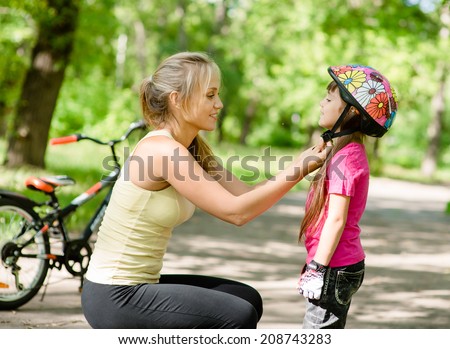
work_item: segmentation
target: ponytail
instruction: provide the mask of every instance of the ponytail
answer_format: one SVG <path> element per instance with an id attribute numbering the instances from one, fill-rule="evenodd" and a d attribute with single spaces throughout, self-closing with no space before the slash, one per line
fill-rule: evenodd
<path id="1" fill-rule="evenodd" d="M 217 167 L 217 163 L 213 154 L 212 150 L 205 140 L 199 135 L 197 135 L 191 144 L 188 149 L 195 159 L 204 170 L 210 174 L 213 174 Z"/>

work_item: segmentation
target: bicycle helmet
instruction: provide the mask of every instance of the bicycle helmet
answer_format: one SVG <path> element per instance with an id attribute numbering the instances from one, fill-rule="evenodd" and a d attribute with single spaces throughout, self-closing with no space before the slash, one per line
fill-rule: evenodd
<path id="1" fill-rule="evenodd" d="M 394 89 L 383 75 L 372 67 L 360 65 L 345 65 L 341 66 L 330 66 L 327 71 L 337 84 L 341 97 L 347 104 L 347 106 L 337 121 L 332 130 L 326 131 L 322 136 L 326 141 L 342 135 L 360 131 L 365 134 L 374 137 L 382 137 L 392 125 L 396 115 L 398 107 L 397 97 Z M 353 106 L 358 110 L 361 119 L 359 129 L 345 130 L 335 133 L 351 106 Z"/>

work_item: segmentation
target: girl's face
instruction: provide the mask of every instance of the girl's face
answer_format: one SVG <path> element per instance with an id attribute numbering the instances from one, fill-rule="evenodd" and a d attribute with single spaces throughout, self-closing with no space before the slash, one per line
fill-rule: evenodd
<path id="1" fill-rule="evenodd" d="M 211 131 L 215 129 L 218 118 L 219 112 L 223 107 L 223 105 L 219 95 L 220 81 L 218 74 L 213 74 L 213 75 L 206 91 L 202 92 L 198 98 L 194 102 L 195 107 L 191 116 L 188 121 L 190 124 L 199 130 Z"/>
<path id="2" fill-rule="evenodd" d="M 333 90 L 328 92 L 327 95 L 320 103 L 320 109 L 321 113 L 319 121 L 320 126 L 329 130 L 332 128 L 344 109 L 346 104 L 340 96 L 338 87 Z"/>

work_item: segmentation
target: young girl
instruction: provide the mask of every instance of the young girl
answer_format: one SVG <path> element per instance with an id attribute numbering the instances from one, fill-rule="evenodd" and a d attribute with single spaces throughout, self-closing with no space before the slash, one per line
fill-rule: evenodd
<path id="1" fill-rule="evenodd" d="M 234 281 L 215 277 L 196 275 L 160 275 L 163 260 L 173 229 L 190 218 L 197 207 L 222 220 L 237 225 L 242 225 L 266 211 L 306 175 L 322 164 L 328 149 L 323 150 L 322 144 L 304 152 L 289 167 L 272 178 L 254 186 L 248 186 L 214 162 L 211 151 L 198 135 L 199 131 L 211 131 L 215 128 L 219 112 L 224 107 L 219 96 L 220 84 L 220 71 L 216 64 L 204 53 L 182 52 L 169 57 L 161 63 L 152 76 L 142 81 L 140 99 L 144 117 L 154 129 L 139 142 L 114 187 L 87 272 L 82 295 L 82 305 L 85 317 L 93 328 L 255 328 L 262 314 L 262 300 L 258 292 L 250 286 Z"/>
<path id="2" fill-rule="evenodd" d="M 363 142 L 365 135 L 381 138 L 391 126 L 397 111 L 396 94 L 386 78 L 373 68 L 359 65 L 329 67 L 328 71 L 333 80 L 328 86 L 327 96 L 320 103 L 321 113 L 319 125 L 329 130 L 321 136 L 328 141 L 336 137 L 333 148 L 324 165 L 317 173 L 311 185 L 307 200 L 305 215 L 300 228 L 299 240 L 304 240 L 307 252 L 307 259 L 298 283 L 298 292 L 306 298 L 306 312 L 302 328 L 344 328 L 352 296 L 362 284 L 365 269 L 364 264 L 365 254 L 361 243 L 359 222 L 365 209 L 369 183 L 369 166 Z"/>

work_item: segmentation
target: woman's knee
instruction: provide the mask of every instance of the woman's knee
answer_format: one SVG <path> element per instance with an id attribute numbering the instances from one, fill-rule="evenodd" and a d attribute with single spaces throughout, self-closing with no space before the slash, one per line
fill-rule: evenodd
<path id="1" fill-rule="evenodd" d="M 235 312 L 236 316 L 233 322 L 234 324 L 233 328 L 246 329 L 253 329 L 257 328 L 257 326 L 260 316 L 258 312 L 252 304 L 248 303 L 244 305 L 241 305 L 237 311 Z"/>

